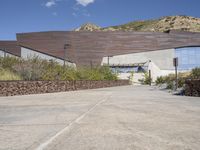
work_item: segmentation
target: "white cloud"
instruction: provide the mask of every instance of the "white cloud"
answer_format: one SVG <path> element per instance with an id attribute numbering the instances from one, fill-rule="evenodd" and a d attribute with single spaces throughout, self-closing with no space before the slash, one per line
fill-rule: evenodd
<path id="1" fill-rule="evenodd" d="M 78 4 L 79 4 L 85 7 L 90 4 L 93 3 L 94 3 L 95 0 L 76 0 Z"/>
<path id="2" fill-rule="evenodd" d="M 47 2 L 46 2 L 45 6 L 49 8 L 55 5 L 56 5 L 56 1 L 55 0 L 51 0 Z"/>
<path id="3" fill-rule="evenodd" d="M 87 9 L 78 5 L 75 5 L 72 7 L 73 11 L 72 15 L 75 17 L 83 16 L 88 17 L 92 16 L 91 15 Z"/>

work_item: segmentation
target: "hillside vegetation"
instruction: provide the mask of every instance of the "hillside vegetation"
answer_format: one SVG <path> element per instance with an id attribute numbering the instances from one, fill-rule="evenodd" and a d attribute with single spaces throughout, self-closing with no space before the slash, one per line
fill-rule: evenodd
<path id="1" fill-rule="evenodd" d="M 4 58 L 0 57 L 0 80 L 26 80 L 30 81 L 45 80 L 94 80 L 117 80 L 117 74 L 113 73 L 107 66 L 98 67 L 94 67 L 76 68 L 67 66 L 63 66 L 54 61 L 51 61 L 43 60 L 38 57 L 31 58 L 24 60 L 26 59 L 20 59 L 12 57 L 6 57 Z"/>
<path id="2" fill-rule="evenodd" d="M 165 32 L 171 30 L 177 30 L 195 32 L 200 32 L 200 18 L 198 18 L 187 16 L 166 16 L 168 17 L 164 17 L 157 19 L 153 20 L 137 21 L 136 21 L 121 25 L 108 27 L 102 28 L 99 26 L 89 23 L 82 26 L 74 30 L 77 31 L 132 31 L 151 32 Z"/>

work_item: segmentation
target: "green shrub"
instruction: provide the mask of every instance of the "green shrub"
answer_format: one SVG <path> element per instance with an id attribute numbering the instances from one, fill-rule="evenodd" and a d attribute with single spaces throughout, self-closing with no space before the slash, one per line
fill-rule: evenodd
<path id="1" fill-rule="evenodd" d="M 61 73 L 61 80 L 78 80 L 77 74 L 77 70 L 74 68 L 69 67 L 67 68 L 62 72 L 64 73 Z"/>
<path id="2" fill-rule="evenodd" d="M 170 74 L 167 76 L 162 76 L 157 78 L 156 81 L 156 85 L 166 84 L 168 86 L 165 88 L 170 89 L 174 89 L 175 87 L 175 83 L 176 79 L 175 74 Z M 178 88 L 182 88 L 184 86 L 185 82 L 186 79 L 190 76 L 190 72 L 185 72 L 183 73 L 178 73 Z"/>
<path id="3" fill-rule="evenodd" d="M 13 70 L 13 66 L 21 61 L 19 60 L 21 59 L 14 57 L 0 57 L 0 67 L 8 70 Z"/>
<path id="4" fill-rule="evenodd" d="M 144 84 L 147 84 L 145 85 L 150 84 L 152 83 L 152 78 L 149 77 L 148 73 L 145 73 L 145 74 L 144 78 L 145 76 L 144 80 Z"/>
<path id="5" fill-rule="evenodd" d="M 68 67 L 64 67 L 58 64 L 54 63 L 52 64 L 50 64 L 46 66 L 45 71 L 42 75 L 42 80 L 77 80 L 78 78 L 77 79 L 77 74 L 75 68 Z"/>
<path id="6" fill-rule="evenodd" d="M 175 86 L 174 81 L 171 81 L 167 83 L 167 87 L 165 88 L 170 89 L 172 89 L 170 90 L 175 89 Z"/>
<path id="7" fill-rule="evenodd" d="M 102 74 L 103 78 L 103 80 L 117 80 L 118 79 L 117 74 L 112 72 L 110 68 L 106 66 L 104 66 L 100 67 L 99 71 L 100 69 L 100 74 Z"/>
<path id="8" fill-rule="evenodd" d="M 77 78 L 80 80 L 117 80 L 117 74 L 113 73 L 109 67 L 103 66 L 102 67 L 90 68 L 81 68 L 81 69 L 79 68 L 77 72 Z"/>
<path id="9" fill-rule="evenodd" d="M 26 60 L 22 60 L 13 66 L 13 70 L 19 74 L 23 79 L 24 80 L 41 80 L 42 78 L 43 73 L 46 71 L 45 68 L 45 67 L 48 63 L 47 61 L 39 59 L 38 57 L 36 57 Z"/>
<path id="10" fill-rule="evenodd" d="M 140 82 L 145 85 L 148 85 L 152 83 L 152 78 L 150 78 L 148 73 L 145 73 L 144 75 L 144 79 L 137 80 Z"/>
<path id="11" fill-rule="evenodd" d="M 156 85 L 160 85 L 165 83 L 165 78 L 162 76 L 158 77 L 157 76 L 156 82 L 155 80 Z"/>
<path id="12" fill-rule="evenodd" d="M 51 61 L 43 60 L 38 57 L 29 58 L 25 60 L 26 59 L 19 59 L 8 57 L 4 58 L 0 59 L 1 64 L 0 68 L 1 67 L 11 72 L 16 74 L 22 78 L 19 79 L 26 80 L 117 80 L 117 74 L 113 73 L 109 67 L 104 67 L 106 66 L 100 67 L 90 68 L 84 67 L 86 68 L 79 68 L 77 69 L 72 67 L 66 66 L 65 67 L 56 62 L 52 60 Z"/>
<path id="13" fill-rule="evenodd" d="M 194 68 L 193 70 L 192 68 L 191 75 L 190 77 L 195 79 L 199 79 L 200 77 L 200 68 Z"/>
<path id="14" fill-rule="evenodd" d="M 8 80 L 6 81 L 11 80 L 21 80 L 21 77 L 15 73 L 11 71 L 0 68 L 0 80 L 4 80 L 2 81 Z"/>

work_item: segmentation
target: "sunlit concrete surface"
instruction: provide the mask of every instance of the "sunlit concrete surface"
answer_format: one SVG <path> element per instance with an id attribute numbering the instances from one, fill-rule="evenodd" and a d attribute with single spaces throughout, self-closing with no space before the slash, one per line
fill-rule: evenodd
<path id="1" fill-rule="evenodd" d="M 167 92 L 158 90 L 154 87 L 144 86 L 126 86 L 120 87 L 62 93 L 9 97 L 4 97 L 0 98 L 0 150 L 29 150 L 33 149 L 62 150 L 199 150 L 200 144 L 200 98 L 174 96 Z"/>

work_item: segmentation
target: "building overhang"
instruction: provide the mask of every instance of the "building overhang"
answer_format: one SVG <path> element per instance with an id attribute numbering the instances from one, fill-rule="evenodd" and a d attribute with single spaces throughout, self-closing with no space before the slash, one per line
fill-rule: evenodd
<path id="1" fill-rule="evenodd" d="M 18 45 L 17 41 L 0 41 L 0 50 L 1 50 L 9 54 L 19 57 L 21 57 L 21 50 L 19 46 Z"/>

